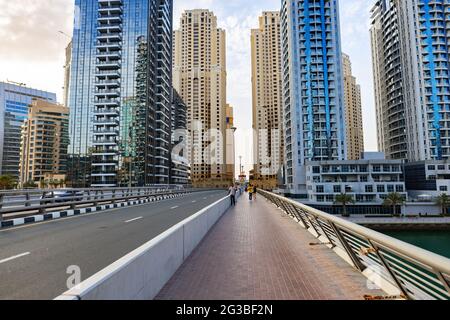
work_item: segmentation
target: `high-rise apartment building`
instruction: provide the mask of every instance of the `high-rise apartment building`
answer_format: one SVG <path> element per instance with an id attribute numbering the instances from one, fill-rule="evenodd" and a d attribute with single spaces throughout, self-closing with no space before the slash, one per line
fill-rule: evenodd
<path id="1" fill-rule="evenodd" d="M 450 5 L 447 1 L 413 0 L 409 1 L 391 0 L 378 0 L 372 10 L 372 40 L 378 120 L 380 147 L 390 158 L 403 157 L 411 162 L 429 160 L 450 160 L 450 67 L 448 37 L 450 30 Z M 398 143 L 404 151 L 397 154 L 398 148 L 392 147 L 393 143 Z"/>
<path id="2" fill-rule="evenodd" d="M 278 186 L 278 175 L 283 165 L 284 145 L 283 132 L 282 95 L 281 45 L 280 34 L 280 12 L 264 12 L 259 19 L 259 28 L 251 31 L 252 78 L 253 114 L 253 122 L 254 138 L 253 151 L 255 164 L 252 183 L 262 188 L 273 189 Z"/>
<path id="3" fill-rule="evenodd" d="M 172 98 L 171 123 L 172 135 L 171 144 L 172 142 L 171 163 L 171 167 L 170 184 L 183 185 L 187 185 L 189 182 L 189 161 L 187 157 L 186 143 L 187 135 L 187 109 L 186 105 L 179 95 L 176 90 L 172 89 L 173 93 Z"/>
<path id="4" fill-rule="evenodd" d="M 306 161 L 320 161 L 343 160 L 347 158 L 344 94 L 340 29 L 338 0 L 283 0 L 281 12 L 281 27 L 283 90 L 283 102 L 285 125 L 285 133 L 286 193 L 300 197 L 306 197 L 306 182 L 305 165 Z"/>
<path id="5" fill-rule="evenodd" d="M 71 115 L 70 119 L 69 176 L 73 186 L 114 186 L 127 185 L 139 186 L 169 183 L 171 131 L 170 118 L 171 114 L 172 24 L 173 0 L 76 0 L 80 18 L 74 30 L 69 100 Z"/>
<path id="6" fill-rule="evenodd" d="M 21 126 L 27 118 L 30 104 L 34 98 L 42 99 L 55 103 L 57 99 L 56 94 L 39 90 L 29 88 L 22 84 L 8 83 L 0 82 L 0 175 L 9 175 L 15 178 L 19 177 L 20 148 L 21 136 Z"/>
<path id="7" fill-rule="evenodd" d="M 404 70 L 402 67 L 402 56 L 399 39 L 400 36 L 399 31 L 398 8 L 393 5 L 391 1 L 382 0 L 378 0 L 372 9 L 371 14 L 372 23 L 370 29 L 372 49 L 372 55 L 374 78 L 375 100 L 377 124 L 378 149 L 384 152 L 389 159 L 404 159 L 408 158 L 408 135 L 406 130 L 407 124 L 405 99 Z"/>
<path id="8" fill-rule="evenodd" d="M 362 112 L 361 91 L 361 87 L 357 83 L 355 78 L 352 73 L 352 67 L 349 55 L 343 53 L 343 65 L 344 85 L 345 111 L 346 130 L 347 160 L 357 160 L 361 159 L 361 156 L 364 151 L 364 142 L 363 123 Z"/>
<path id="9" fill-rule="evenodd" d="M 37 185 L 41 185 L 46 174 L 51 174 L 57 176 L 64 176 L 66 172 L 68 140 L 69 108 L 43 100 L 34 99 L 29 109 L 28 119 L 24 123 L 22 127 L 20 150 L 19 181 L 19 185 L 23 186 L 26 183 L 33 182 Z"/>
<path id="10" fill-rule="evenodd" d="M 180 29 L 174 32 L 173 86 L 187 105 L 187 124 L 189 132 L 188 155 L 190 161 L 192 182 L 194 186 L 212 187 L 229 185 L 231 182 L 232 172 L 228 172 L 226 149 L 227 130 L 226 115 L 226 81 L 227 77 L 226 68 L 226 46 L 225 31 L 217 27 L 217 17 L 209 10 L 198 9 L 185 11 L 181 18 Z"/>

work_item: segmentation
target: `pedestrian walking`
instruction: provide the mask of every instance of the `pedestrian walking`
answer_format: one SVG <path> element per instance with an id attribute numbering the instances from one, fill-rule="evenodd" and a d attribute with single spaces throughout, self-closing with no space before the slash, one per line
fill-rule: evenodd
<path id="1" fill-rule="evenodd" d="M 257 187 L 255 185 L 253 188 L 253 198 L 256 200 L 257 191 Z"/>
<path id="2" fill-rule="evenodd" d="M 252 201 L 253 199 L 253 186 L 251 185 L 248 186 L 249 200 Z"/>
<path id="3" fill-rule="evenodd" d="M 235 186 L 230 186 L 229 191 L 229 193 L 231 201 L 231 205 L 234 206 L 236 205 L 236 190 Z"/>

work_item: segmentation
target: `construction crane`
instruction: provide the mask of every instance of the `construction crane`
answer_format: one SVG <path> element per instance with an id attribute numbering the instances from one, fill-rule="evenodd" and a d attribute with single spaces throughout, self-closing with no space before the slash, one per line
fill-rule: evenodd
<path id="1" fill-rule="evenodd" d="M 13 81 L 7 79 L 7 81 L 6 79 L 7 83 L 13 84 L 16 85 L 25 87 L 26 85 L 25 83 L 21 83 Z"/>

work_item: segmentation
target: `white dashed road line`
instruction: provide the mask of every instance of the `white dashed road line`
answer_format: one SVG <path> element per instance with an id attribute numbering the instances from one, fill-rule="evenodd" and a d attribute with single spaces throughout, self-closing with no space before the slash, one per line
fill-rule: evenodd
<path id="1" fill-rule="evenodd" d="M 24 253 L 1 260 L 0 259 L 0 264 L 2 264 L 19 258 L 26 256 L 30 254 L 30 252 L 25 252 L 27 253 Z"/>
<path id="2" fill-rule="evenodd" d="M 142 219 L 144 217 L 138 217 L 127 221 L 124 222 L 127 223 L 128 223 Z"/>
<path id="3" fill-rule="evenodd" d="M 173 210 L 179 208 L 179 206 L 175 206 L 169 209 Z"/>

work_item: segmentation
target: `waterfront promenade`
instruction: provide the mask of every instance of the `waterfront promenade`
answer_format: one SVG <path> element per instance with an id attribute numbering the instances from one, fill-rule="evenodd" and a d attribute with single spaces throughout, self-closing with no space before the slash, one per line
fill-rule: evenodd
<path id="1" fill-rule="evenodd" d="M 370 290 L 364 276 L 324 245 L 310 245 L 310 243 L 317 243 L 317 239 L 259 194 L 256 201 L 250 202 L 245 194 L 239 201 L 237 206 L 229 211 L 210 232 L 158 295 L 156 299 L 207 300 L 257 300 L 261 299 L 278 300 L 362 300 L 365 295 L 384 295 L 380 290 Z"/>

